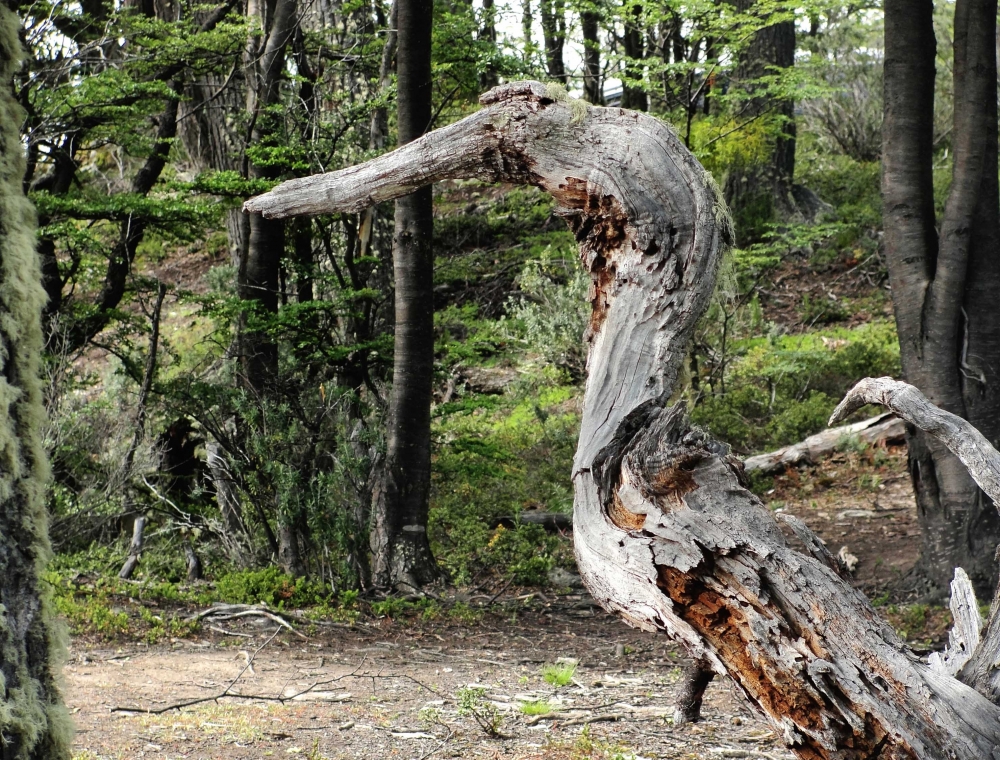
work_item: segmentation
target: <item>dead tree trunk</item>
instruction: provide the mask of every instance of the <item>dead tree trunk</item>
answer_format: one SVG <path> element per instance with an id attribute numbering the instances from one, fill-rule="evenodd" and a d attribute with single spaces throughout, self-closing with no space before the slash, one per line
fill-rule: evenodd
<path id="1" fill-rule="evenodd" d="M 119 578 L 124 579 L 130 579 L 139 564 L 141 556 L 144 540 L 144 531 L 147 518 L 140 515 L 135 518 L 133 525 L 133 532 L 129 550 L 128 556 L 119 573 Z"/>
<path id="2" fill-rule="evenodd" d="M 574 533 L 578 566 L 592 594 L 606 608 L 646 631 L 664 631 L 717 672 L 730 675 L 747 699 L 770 717 L 789 747 L 802 759 L 1000 759 L 1000 707 L 954 677 L 917 659 L 863 597 L 842 580 L 817 541 L 803 542 L 812 557 L 788 545 L 772 515 L 747 488 L 742 466 L 725 447 L 688 425 L 683 405 L 666 409 L 690 335 L 712 292 L 722 245 L 731 237 L 723 208 L 705 171 L 664 123 L 640 113 L 590 107 L 535 82 L 504 85 L 482 96 L 483 110 L 370 162 L 330 174 L 290 181 L 246 204 L 246 210 L 274 217 L 352 211 L 411 192 L 414 187 L 454 177 L 535 185 L 549 192 L 579 241 L 583 263 L 593 276 L 588 372 L 580 440 L 574 464 Z"/>

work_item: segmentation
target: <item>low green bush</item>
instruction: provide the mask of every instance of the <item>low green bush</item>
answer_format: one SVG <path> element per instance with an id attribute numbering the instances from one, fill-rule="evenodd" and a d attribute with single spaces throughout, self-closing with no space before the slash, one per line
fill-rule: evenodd
<path id="1" fill-rule="evenodd" d="M 280 608 L 284 607 L 295 608 L 319 604 L 327 601 L 331 593 L 319 584 L 303 578 L 293 578 L 274 566 L 262 569 L 231 572 L 219 578 L 216 584 L 216 593 L 219 601 L 234 604 L 253 604 L 264 603 L 271 607 Z"/>
<path id="2" fill-rule="evenodd" d="M 549 569 L 558 564 L 571 566 L 572 551 L 567 539 L 548 533 L 538 525 L 516 524 L 512 529 L 496 525 L 499 518 L 516 517 L 527 508 L 540 508 L 546 511 L 568 513 L 572 508 L 571 468 L 579 429 L 578 388 L 571 386 L 544 387 L 523 400 L 509 399 L 497 407 L 452 413 L 435 420 L 435 449 L 429 534 L 437 561 L 455 583 L 464 583 L 485 572 L 496 573 L 523 585 L 544 584 Z"/>
<path id="3" fill-rule="evenodd" d="M 822 331 L 792 336 L 785 335 L 751 339 L 738 343 L 727 371 L 725 384 L 719 383 L 698 400 L 692 412 L 692 420 L 742 453 L 750 453 L 794 443 L 825 428 L 830 414 L 844 393 L 859 379 L 866 376 L 898 375 L 900 371 L 898 345 L 893 323 L 875 322 L 858 328 Z"/>

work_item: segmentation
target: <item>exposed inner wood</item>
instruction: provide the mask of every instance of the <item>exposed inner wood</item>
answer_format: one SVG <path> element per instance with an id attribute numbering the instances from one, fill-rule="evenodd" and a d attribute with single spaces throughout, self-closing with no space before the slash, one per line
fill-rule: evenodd
<path id="1" fill-rule="evenodd" d="M 773 516 L 748 489 L 743 468 L 725 446 L 689 426 L 683 406 L 667 407 L 694 326 L 709 302 L 723 244 L 732 237 L 722 207 L 707 175 L 666 125 L 644 114 L 585 106 L 535 81 L 500 86 L 483 96 L 481 111 L 368 163 L 325 175 L 290 181 L 246 204 L 246 210 L 272 216 L 356 211 L 447 177 L 534 184 L 552 194 L 579 242 L 582 263 L 592 277 L 588 370 L 579 444 L 574 463 L 574 539 L 580 574 L 597 601 L 638 628 L 666 633 L 719 673 L 730 675 L 750 702 L 770 717 L 791 750 L 804 759 L 1000 759 L 1000 710 L 979 692 L 916 658 L 861 594 L 845 583 L 818 549 L 810 557 L 788 546 Z"/>

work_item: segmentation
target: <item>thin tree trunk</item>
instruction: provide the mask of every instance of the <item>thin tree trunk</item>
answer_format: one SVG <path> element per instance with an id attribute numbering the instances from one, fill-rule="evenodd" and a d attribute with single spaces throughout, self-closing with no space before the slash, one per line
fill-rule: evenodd
<path id="1" fill-rule="evenodd" d="M 276 398 L 278 391 L 278 347 L 263 322 L 278 312 L 281 269 L 286 237 L 285 223 L 252 216 L 248 220 L 247 245 L 238 267 L 238 294 L 245 307 L 239 321 L 239 381 L 260 405 L 265 405 Z M 297 0 L 278 0 L 273 6 L 258 0 L 251 0 L 247 15 L 259 20 L 266 33 L 263 38 L 252 37 L 247 47 L 245 71 L 249 83 L 247 111 L 253 119 L 250 142 L 258 147 L 273 144 L 281 138 L 280 116 L 271 109 L 280 102 L 280 79 L 285 66 L 286 53 L 297 27 Z M 278 562 L 286 573 L 297 577 L 304 572 L 298 546 L 297 515 L 285 515 L 279 510 L 277 514 Z M 273 167 L 251 164 L 248 176 L 260 179 L 274 179 L 277 175 Z"/>
<path id="2" fill-rule="evenodd" d="M 42 346 L 41 314 L 45 300 L 39 261 L 35 249 L 35 214 L 23 191 L 25 160 L 19 132 L 24 115 L 13 95 L 12 84 L 23 55 L 18 17 L 4 4 L 0 9 L 0 162 L 0 357 L 0 547 L 0 621 L 0 756 L 5 760 L 68 760 L 71 754 L 72 726 L 59 689 L 59 672 L 64 650 L 62 627 L 40 576 L 51 554 L 45 498 L 49 475 L 42 433 L 45 414 L 40 377 Z"/>
<path id="3" fill-rule="evenodd" d="M 627 3 L 623 42 L 625 57 L 621 107 L 641 111 L 648 111 L 648 96 L 642 84 L 644 79 L 645 68 L 642 61 L 645 56 L 644 36 L 642 26 L 643 11 L 642 5 Z"/>
<path id="4" fill-rule="evenodd" d="M 261 397 L 270 395 L 277 381 L 277 347 L 266 331 L 251 322 L 277 312 L 279 300 L 279 272 L 285 244 L 285 227 L 283 222 L 250 217 L 246 252 L 240 262 L 238 277 L 238 295 L 248 308 L 241 322 L 240 349 L 241 381 L 246 388 Z M 252 115 L 254 127 L 251 131 L 250 142 L 255 145 L 265 145 L 280 138 L 280 126 L 277 115 L 268 110 L 280 101 L 280 78 L 284 68 L 286 51 L 296 28 L 297 0 L 279 0 L 269 12 L 262 1 L 252 0 L 247 16 L 257 17 L 267 31 L 263 38 L 253 37 L 247 46 L 245 72 L 249 83 L 247 112 Z M 251 177 L 261 179 L 275 179 L 275 171 L 270 167 L 251 164 L 248 171 Z"/>
<path id="5" fill-rule="evenodd" d="M 533 17 L 531 0 L 521 0 L 522 14 L 521 18 L 522 36 L 522 57 L 524 62 L 530 65 L 535 51 L 532 33 Z"/>
<path id="6" fill-rule="evenodd" d="M 151 316 L 151 330 L 147 358 L 138 398 L 134 425 L 135 429 L 133 438 L 124 458 L 121 482 L 122 487 L 127 489 L 132 473 L 135 454 L 145 437 L 145 427 L 148 397 L 151 391 L 156 372 L 161 312 L 166 293 L 166 284 L 159 281 L 157 296 Z M 143 540 L 143 533 L 146 521 L 145 516 L 135 516 L 133 524 L 133 534 L 128 556 L 119 573 L 120 578 L 129 579 L 138 565 L 140 558 Z"/>
<path id="7" fill-rule="evenodd" d="M 568 83 L 563 56 L 566 33 L 566 24 L 565 9 L 563 0 L 540 0 L 540 12 L 547 69 L 550 78 L 564 85 Z"/>
<path id="8" fill-rule="evenodd" d="M 862 595 L 842 580 L 821 544 L 802 523 L 796 526 L 806 554 L 788 545 L 772 513 L 747 489 L 744 471 L 727 447 L 688 425 L 683 404 L 667 409 L 694 326 L 708 305 L 724 242 L 731 238 L 724 210 L 703 170 L 668 126 L 651 117 L 618 109 L 595 109 L 558 99 L 541 83 L 522 82 L 500 87 L 483 96 L 480 112 L 370 162 L 322 176 L 293 180 L 244 205 L 248 211 L 279 217 L 297 214 L 351 212 L 445 178 L 464 178 L 532 184 L 549 191 L 577 238 L 583 263 L 592 276 L 588 374 L 575 467 L 574 539 L 581 576 L 597 601 L 635 626 L 665 632 L 718 673 L 730 674 L 741 693 L 768 715 L 789 749 L 802 759 L 971 760 L 1000 756 L 1000 708 L 938 663 L 927 664 L 912 654 Z M 1000 496 L 1000 455 L 983 440 L 950 435 L 954 416 L 895 404 L 893 411 L 945 439 L 970 467 L 979 467 L 976 453 L 996 459 L 993 475 L 975 475 Z M 856 409 L 847 402 L 838 414 Z"/>
<path id="9" fill-rule="evenodd" d="M 482 9 L 482 24 L 478 39 L 495 48 L 497 43 L 496 22 L 496 10 L 494 0 L 483 0 Z M 493 88 L 500 82 L 496 67 L 491 60 L 485 66 L 479 77 L 480 89 L 487 90 Z"/>
<path id="10" fill-rule="evenodd" d="M 428 504 L 430 489 L 430 413 L 433 373 L 433 199 L 430 185 L 396 201 L 393 265 L 395 281 L 395 322 L 393 383 L 387 426 L 387 446 L 384 469 L 373 499 L 372 549 L 373 553 L 373 580 L 377 585 L 414 591 L 434 579 L 438 575 L 427 537 Z M 424 134 L 431 120 L 431 38 L 432 0 L 397 0 L 398 38 L 397 63 L 397 127 L 401 146 Z"/>
<path id="11" fill-rule="evenodd" d="M 1000 320 L 992 304 L 1000 281 L 1000 264 L 994 255 L 1000 236 L 1000 203 L 997 190 L 996 115 L 995 0 L 961 0 L 956 6 L 954 164 L 953 181 L 938 241 L 934 209 L 932 159 L 935 41 L 931 0 L 913 3 L 888 0 L 885 6 L 886 46 L 882 184 L 886 255 L 900 345 L 903 374 L 941 408 L 971 420 L 994 442 L 1000 434 L 995 373 L 986 357 L 1000 348 Z M 923 539 L 921 558 L 908 582 L 930 599 L 945 595 L 954 566 L 963 566 L 980 594 L 990 594 L 997 578 L 993 554 L 1000 537 L 1000 519 L 959 461 L 937 440 L 910 427 L 907 435 L 909 468 L 914 487 Z"/>
<path id="12" fill-rule="evenodd" d="M 138 397 L 135 421 L 135 430 L 132 441 L 124 459 L 123 468 L 123 481 L 126 485 L 131 475 L 135 454 L 145 436 L 145 425 L 148 399 L 152 389 L 156 371 L 162 306 L 167 290 L 166 283 L 158 282 L 157 296 L 151 315 L 151 329 L 147 357 Z"/>
<path id="13" fill-rule="evenodd" d="M 126 580 L 131 578 L 140 561 L 144 540 L 144 531 L 147 520 L 145 516 L 139 515 L 134 518 L 132 536 L 129 548 L 128 556 L 119 573 L 119 578 Z"/>
<path id="14" fill-rule="evenodd" d="M 603 89 L 601 78 L 601 66 L 600 15 L 594 10 L 581 10 L 580 14 L 582 35 L 584 48 L 583 55 L 583 96 L 586 101 L 595 105 L 604 105 Z"/>
<path id="15" fill-rule="evenodd" d="M 787 20 L 766 26 L 755 33 L 750 44 L 741 55 L 735 74 L 735 85 L 743 89 L 747 98 L 736 117 L 739 122 L 754 126 L 754 122 L 764 117 L 778 120 L 778 133 L 774 138 L 767 158 L 763 163 L 730 168 L 725 181 L 725 198 L 732 211 L 738 238 L 742 245 L 757 241 L 773 219 L 793 216 L 796 208 L 792 193 L 795 162 L 796 135 L 794 117 L 794 101 L 765 94 L 754 94 L 760 87 L 759 78 L 775 74 L 773 68 L 789 68 L 794 65 L 795 45 L 795 21 Z M 753 10 L 757 0 L 736 0 L 737 11 L 745 13 Z"/>

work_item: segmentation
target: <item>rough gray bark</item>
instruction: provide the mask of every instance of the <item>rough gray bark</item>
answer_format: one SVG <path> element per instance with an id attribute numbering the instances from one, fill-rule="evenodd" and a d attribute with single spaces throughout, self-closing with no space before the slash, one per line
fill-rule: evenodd
<path id="1" fill-rule="evenodd" d="M 914 386 L 888 378 L 868 378 L 858 383 L 838 406 L 831 418 L 832 423 L 868 403 L 883 405 L 945 447 L 967 470 L 970 476 L 995 505 L 1000 505 L 1000 455 L 977 427 L 960 417 L 935 406 Z M 959 568 L 952 584 L 952 611 L 955 621 L 949 651 L 936 663 L 938 667 L 972 686 L 996 703 L 1000 702 L 1000 588 L 995 595 L 986 627 L 980 635 L 981 622 L 971 581 L 965 571 Z"/>
<path id="2" fill-rule="evenodd" d="M 994 302 L 1000 287 L 1000 260 L 994 255 L 1000 242 L 1000 191 L 997 184 L 997 143 L 995 27 L 996 0 L 959 0 L 955 17 L 955 119 L 952 133 L 954 164 L 952 186 L 938 239 L 934 209 L 932 168 L 935 37 L 931 1 L 886 0 L 885 9 L 886 46 L 882 181 L 886 258 L 901 349 L 903 376 L 943 409 L 968 419 L 994 444 L 1000 437 L 999 383 L 990 358 L 1000 354 L 1000 321 Z M 997 578 L 993 552 L 1000 538 L 1000 519 L 959 461 L 938 440 L 913 429 L 908 437 L 909 463 L 923 536 L 922 555 L 910 583 L 928 597 L 944 596 L 955 565 L 964 567 L 980 595 L 989 595 Z"/>
<path id="3" fill-rule="evenodd" d="M 45 491 L 49 475 L 42 435 L 45 414 L 40 377 L 42 345 L 41 313 L 45 300 L 39 260 L 35 250 L 35 215 L 22 190 L 25 162 L 19 129 L 24 116 L 13 95 L 12 82 L 22 57 L 18 18 L 5 4 L 0 9 L 0 759 L 5 760 L 64 760 L 69 758 L 72 728 L 59 688 L 59 671 L 63 648 L 61 629 L 47 589 L 40 576 L 50 556 Z"/>
<path id="4" fill-rule="evenodd" d="M 596 600 L 638 628 L 664 631 L 717 672 L 730 675 L 747 698 L 770 717 L 788 745 L 800 758 L 973 759 L 1000 757 L 1000 708 L 970 687 L 916 659 L 860 593 L 848 586 L 827 563 L 788 547 L 772 515 L 746 487 L 742 467 L 723 446 L 687 424 L 683 406 L 666 409 L 690 335 L 712 292 L 722 242 L 729 236 L 720 205 L 704 171 L 664 123 L 637 112 L 589 107 L 530 81 L 502 86 L 482 96 L 482 111 L 368 163 L 326 175 L 291 181 L 245 204 L 248 211 L 274 216 L 351 211 L 410 192 L 413 187 L 448 178 L 471 178 L 537 185 L 550 193 L 579 241 L 582 261 L 593 277 L 589 367 L 579 445 L 574 464 L 574 537 L 581 574 Z"/>
<path id="5" fill-rule="evenodd" d="M 675 703 L 673 718 L 673 726 L 679 726 L 700 721 L 701 710 L 704 694 L 715 675 L 707 661 L 703 660 L 695 660 L 683 672 Z"/>

